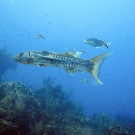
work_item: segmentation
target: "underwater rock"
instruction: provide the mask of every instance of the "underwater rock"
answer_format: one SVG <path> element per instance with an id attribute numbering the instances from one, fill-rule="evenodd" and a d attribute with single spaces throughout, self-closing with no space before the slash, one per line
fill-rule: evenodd
<path id="1" fill-rule="evenodd" d="M 13 70 L 17 67 L 17 63 L 14 62 L 12 58 L 12 55 L 11 54 L 7 52 L 6 48 L 2 47 L 4 48 L 0 48 L 0 63 L 1 61 L 0 68 L 0 79 L 1 81 L 1 76 L 9 69 L 13 69 Z"/>
<path id="2" fill-rule="evenodd" d="M 0 90 L 3 94 L 4 97 L 2 98 L 0 102 L 0 106 L 4 108 L 8 113 L 9 116 L 12 111 L 16 114 L 18 113 L 19 114 L 21 113 L 26 109 L 28 100 L 29 100 L 30 92 L 27 86 L 26 88 L 22 83 L 16 82 L 10 82 L 8 83 L 3 83 L 0 87 L 1 89 Z"/>
<path id="3" fill-rule="evenodd" d="M 0 84 L 0 92 L 2 96 L 0 96 L 0 108 L 3 108 L 3 114 L 0 114 L 7 120 L 11 122 L 15 122 L 19 129 L 23 127 L 25 131 L 29 131 L 30 127 L 32 127 L 36 122 L 40 121 L 42 116 L 41 113 L 41 105 L 39 101 L 34 97 L 34 92 L 28 88 L 28 87 L 23 84 L 19 82 L 6 82 Z M 5 113 L 4 111 L 5 109 Z"/>

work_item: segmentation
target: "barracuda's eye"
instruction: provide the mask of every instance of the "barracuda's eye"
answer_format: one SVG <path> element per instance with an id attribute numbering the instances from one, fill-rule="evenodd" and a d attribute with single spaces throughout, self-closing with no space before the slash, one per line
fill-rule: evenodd
<path id="1" fill-rule="evenodd" d="M 20 57 L 24 56 L 23 55 L 23 53 L 20 53 Z"/>

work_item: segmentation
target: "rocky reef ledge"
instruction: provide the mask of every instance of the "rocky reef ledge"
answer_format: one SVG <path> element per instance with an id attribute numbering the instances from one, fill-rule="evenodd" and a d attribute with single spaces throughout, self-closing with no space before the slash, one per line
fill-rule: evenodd
<path id="1" fill-rule="evenodd" d="M 97 114 L 90 118 L 86 117 L 83 113 L 81 106 L 75 104 L 70 101 L 66 93 L 63 91 L 61 86 L 50 83 L 46 78 L 44 85 L 40 87 L 35 91 L 33 91 L 22 83 L 18 82 L 6 82 L 0 84 L 0 135 L 131 135 L 131 131 L 127 129 L 122 127 L 119 123 L 110 117 L 105 114 Z M 135 135 L 135 133 L 132 129 L 132 135 Z"/>

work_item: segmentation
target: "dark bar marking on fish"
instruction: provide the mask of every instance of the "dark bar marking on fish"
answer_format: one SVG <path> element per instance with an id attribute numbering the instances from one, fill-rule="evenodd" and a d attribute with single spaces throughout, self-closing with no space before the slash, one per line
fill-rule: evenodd
<path id="1" fill-rule="evenodd" d="M 30 57 L 28 60 L 28 64 L 30 61 Z"/>
<path id="2" fill-rule="evenodd" d="M 53 65 L 54 63 L 53 59 L 49 60 L 52 62 Z"/>
<path id="3" fill-rule="evenodd" d="M 107 48 L 109 52 L 109 48 L 108 45 L 101 40 L 98 40 L 107 47 Z"/>
<path id="4" fill-rule="evenodd" d="M 20 57 L 24 56 L 23 55 L 23 53 L 20 53 Z"/>

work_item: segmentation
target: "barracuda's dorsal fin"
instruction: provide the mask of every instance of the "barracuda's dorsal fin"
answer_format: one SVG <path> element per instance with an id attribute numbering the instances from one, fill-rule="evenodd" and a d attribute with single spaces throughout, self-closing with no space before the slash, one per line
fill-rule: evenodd
<path id="1" fill-rule="evenodd" d="M 65 53 L 68 55 L 70 55 L 74 57 L 80 57 L 81 54 L 86 52 L 81 51 L 78 51 L 72 50 Z"/>
<path id="2" fill-rule="evenodd" d="M 47 51 L 43 51 L 39 53 L 44 56 L 45 56 L 49 54 L 49 52 Z"/>

